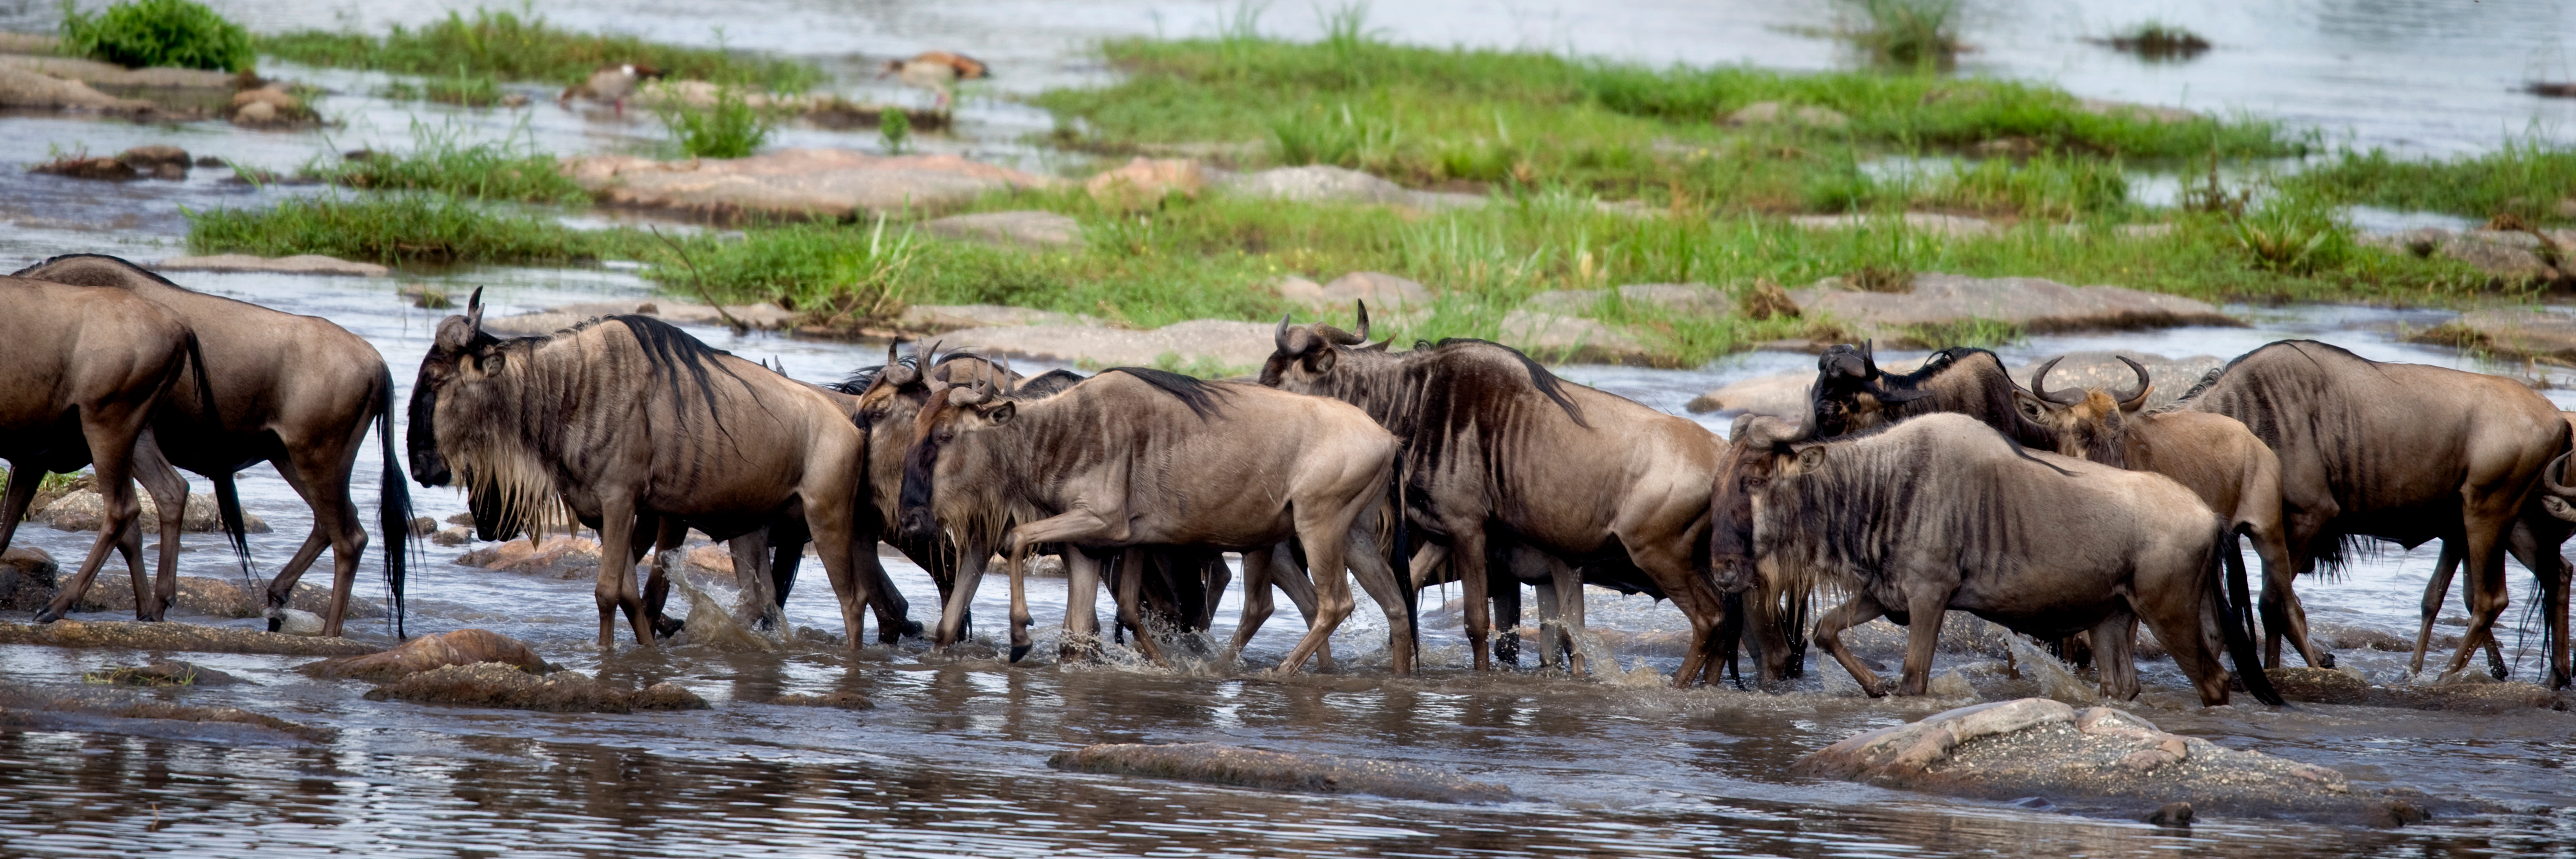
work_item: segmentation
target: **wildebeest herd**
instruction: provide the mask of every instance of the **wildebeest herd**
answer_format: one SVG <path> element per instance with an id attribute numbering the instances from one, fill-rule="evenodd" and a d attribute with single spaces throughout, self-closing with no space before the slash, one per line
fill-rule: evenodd
<path id="1" fill-rule="evenodd" d="M 600 645 L 614 645 L 620 613 L 645 647 L 683 627 L 663 614 L 671 556 L 691 528 L 730 542 L 754 623 L 774 622 L 809 541 L 828 575 L 852 649 L 872 613 L 882 642 L 927 634 L 934 649 L 959 644 L 989 558 L 1007 559 L 1011 659 L 1032 647 L 1023 575 L 1030 555 L 1060 555 L 1069 574 L 1064 658 L 1096 653 L 1098 589 L 1113 593 L 1117 632 L 1158 661 L 1171 631 L 1206 631 L 1241 553 L 1245 595 L 1237 652 L 1270 613 L 1274 585 L 1298 604 L 1310 627 L 1275 670 L 1331 663 L 1329 636 L 1354 608 L 1353 578 L 1386 615 L 1393 672 L 1415 668 L 1418 590 L 1457 580 L 1476 669 L 1516 657 L 1520 583 L 1538 585 L 1542 659 L 1585 670 L 1577 647 L 1586 583 L 1671 600 L 1693 627 L 1675 683 L 1718 682 L 1748 649 L 1763 684 L 1799 673 L 1810 639 L 1874 694 L 1922 694 L 1944 612 L 1962 609 L 2089 657 L 2107 695 L 2136 696 L 2135 626 L 2145 622 L 2208 705 L 2226 702 L 2233 682 L 2267 703 L 2283 640 L 2312 666 L 2333 662 L 2309 637 L 2293 583 L 2341 563 L 2357 538 L 2444 543 L 2414 655 L 2417 669 L 2451 576 L 2466 561 L 2471 625 L 2445 670 L 2462 671 L 2481 647 L 2503 677 L 2493 626 L 2507 605 L 2506 552 L 2538 575 L 2552 686 L 2568 684 L 2568 565 L 2558 550 L 2576 524 L 2568 418 L 2519 382 L 2437 367 L 2373 362 L 2316 341 L 2275 342 L 2236 359 L 2153 411 L 2147 370 L 2126 390 L 2051 391 L 2051 361 L 2020 385 L 1991 352 L 1954 347 L 1909 374 L 1882 372 L 1867 346 L 1827 349 L 1803 419 L 1744 416 L 1725 440 L 1692 422 L 1558 377 L 1516 350 L 1480 340 L 1372 344 L 1364 306 L 1355 331 L 1282 319 L 1258 379 L 1210 381 L 1139 367 L 1024 377 L 999 360 L 926 348 L 828 385 L 802 383 L 647 316 L 604 316 L 546 336 L 502 339 L 483 330 L 480 296 L 439 324 L 410 398 L 407 450 L 414 477 L 462 489 L 482 539 L 596 528 L 604 555 L 595 591 Z M 184 467 L 213 479 L 222 521 L 248 564 L 232 473 L 270 460 L 314 509 L 314 532 L 267 591 L 272 618 L 325 544 L 337 564 L 327 632 L 337 635 L 366 538 L 347 490 L 356 452 L 372 423 L 385 453 L 379 515 L 398 615 L 411 510 L 392 440 L 392 377 L 373 347 L 331 323 L 192 292 L 111 256 L 48 259 L 0 284 L 0 455 L 14 466 L 0 517 L 3 549 L 42 475 L 94 464 L 107 512 L 99 540 L 40 622 L 74 606 L 112 547 L 133 568 L 139 618 L 159 619 L 172 597 Z M 1891 688 L 1843 644 L 1840 633 L 1879 616 L 1910 627 L 1902 675 Z M 876 559 L 884 541 L 929 570 L 944 606 L 926 631 Z M 134 480 L 159 500 L 163 552 L 157 587 L 145 588 Z M 2239 549 L 2249 539 L 2263 567 L 2259 611 Z M 1846 600 L 1811 619 L 1806 606 L 1818 594 Z M 640 587 L 634 569 L 649 547 L 656 562 Z"/>

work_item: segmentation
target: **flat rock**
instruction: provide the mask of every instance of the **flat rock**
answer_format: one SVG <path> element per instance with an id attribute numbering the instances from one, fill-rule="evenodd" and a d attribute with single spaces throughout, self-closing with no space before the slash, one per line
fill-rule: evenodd
<path id="1" fill-rule="evenodd" d="M 2267 670 L 2284 699 L 2305 702 L 2491 714 L 2531 709 L 2564 709 L 2567 703 L 2558 693 L 2534 684 L 2522 682 L 2484 682 L 2485 674 L 2468 673 L 2461 681 L 2407 684 L 2395 686 L 2378 685 L 2339 670 L 2298 667 Z"/>
<path id="2" fill-rule="evenodd" d="M 2152 410 L 2175 401 L 2197 384 L 2204 375 L 2225 365 L 2226 360 L 2213 355 L 2201 355 L 2175 359 L 2152 353 L 2121 351 L 2079 351 L 2061 355 L 2047 382 L 2052 391 L 2092 389 L 2126 390 L 2135 384 L 2135 373 L 2117 358 L 2125 355 L 2144 366 L 2154 387 L 2143 408 Z M 2032 375 L 2048 357 L 2008 369 L 2014 381 L 2027 388 L 2032 384 Z"/>
<path id="3" fill-rule="evenodd" d="M 1232 193 L 1245 196 L 1306 202 L 1401 204 L 1411 202 L 1411 193 L 1392 182 L 1357 170 L 1325 165 L 1306 165 L 1276 168 L 1234 175 L 1223 180 L 1220 186 Z"/>
<path id="4" fill-rule="evenodd" d="M 59 566 L 50 555 L 40 548 L 21 546 L 0 553 L 0 610 L 19 611 L 36 611 L 48 604 L 56 593 Z"/>
<path id="5" fill-rule="evenodd" d="M 578 184 L 609 205 L 676 211 L 727 222 L 747 217 L 841 220 L 861 215 L 925 214 L 961 205 L 989 192 L 1053 186 L 1057 180 L 951 155 L 878 156 L 846 149 L 797 148 L 748 158 L 661 161 L 622 154 L 569 158 L 564 171 Z"/>
<path id="6" fill-rule="evenodd" d="M 100 529 L 104 515 L 104 498 L 96 490 L 82 489 L 51 502 L 30 518 L 40 518 L 53 528 L 69 531 L 95 531 Z M 189 493 L 182 514 L 182 531 L 186 533 L 215 533 L 221 530 L 216 501 L 211 493 Z M 138 488 L 135 494 L 140 504 L 139 521 L 143 522 L 146 536 L 158 535 L 159 508 L 152 496 Z M 271 533 L 270 525 L 255 514 L 243 512 L 245 533 Z"/>
<path id="7" fill-rule="evenodd" d="M 1040 250 L 1068 249 L 1080 246 L 1083 240 L 1079 223 L 1072 217 L 1058 213 L 1039 210 L 1019 210 L 952 215 L 923 222 L 919 227 L 923 232 L 949 239 L 975 241 L 1001 246 Z"/>
<path id="8" fill-rule="evenodd" d="M 1366 794 L 1392 798 L 1454 803 L 1501 803 L 1515 798 L 1511 791 L 1501 785 L 1471 780 L 1439 768 L 1401 762 L 1330 755 L 1281 753 L 1214 743 L 1175 744 L 1100 744 L 1053 754 L 1048 763 L 1054 768 L 1088 773 L 1173 779 L 1301 793 Z"/>
<path id="9" fill-rule="evenodd" d="M 1650 350 L 1619 330 L 1594 320 L 1517 309 L 1507 313 L 1499 325 L 1498 341 L 1546 362 L 1624 364 L 1649 364 L 1655 356 Z"/>
<path id="10" fill-rule="evenodd" d="M 987 327 L 956 330 L 941 336 L 947 348 L 1092 366 L 1152 366 L 1169 358 L 1184 366 L 1210 362 L 1230 372 L 1258 368 L 1274 350 L 1275 323 L 1191 320 L 1152 330 L 1120 329 L 1097 325 L 1046 325 Z"/>
<path id="11" fill-rule="evenodd" d="M 1208 184 L 1208 174 L 1197 161 L 1189 159 L 1151 159 L 1137 156 L 1126 164 L 1095 175 L 1085 182 L 1086 192 L 1096 201 L 1113 210 L 1131 211 L 1152 207 L 1175 195 L 1195 199 Z"/>
<path id="12" fill-rule="evenodd" d="M 1796 216 L 1788 219 L 1793 225 L 1811 230 L 1872 229 L 1900 225 L 1904 229 L 1950 238 L 1981 237 L 2000 234 L 2001 228 L 1992 222 L 1976 217 L 1931 213 L 1907 212 L 1896 218 L 1860 213 Z"/>
<path id="13" fill-rule="evenodd" d="M 248 682 L 234 675 L 215 669 L 179 660 L 159 660 L 138 666 L 111 666 L 84 676 L 86 681 L 120 686 L 167 687 L 179 686 L 202 687 L 240 685 Z"/>
<path id="14" fill-rule="evenodd" d="M 301 255 L 273 258 L 236 254 L 166 258 L 153 266 L 154 270 L 165 272 L 253 272 L 310 275 L 382 277 L 390 274 L 391 270 L 385 266 L 318 255 Z"/>
<path id="15" fill-rule="evenodd" d="M 2012 324 L 2029 333 L 2044 333 L 2086 330 L 2131 330 L 2190 325 L 2242 326 L 2207 302 L 2107 285 L 2074 287 L 2043 279 L 2022 277 L 1982 278 L 1928 273 L 1914 275 L 1911 293 L 1866 292 L 1843 287 L 1839 279 L 1829 279 L 1816 286 L 1790 291 L 1790 297 L 1807 315 L 1827 314 L 1861 329 L 1864 335 L 1901 339 L 1912 327 L 1953 325 L 1985 319 Z"/>
<path id="16" fill-rule="evenodd" d="M 793 693 L 778 696 L 769 702 L 776 705 L 827 708 L 850 710 L 873 709 L 875 705 L 866 697 L 855 692 L 838 691 L 817 694 L 805 693 Z"/>
<path id="17" fill-rule="evenodd" d="M 266 581 L 257 582 L 257 589 L 246 589 L 241 580 L 185 575 L 176 577 L 178 593 L 171 610 L 183 614 L 225 618 L 252 618 L 266 615 Z M 132 612 L 136 606 L 130 580 L 121 575 L 112 576 L 103 571 L 73 610 L 79 612 Z M 298 582 L 287 608 L 318 614 L 327 612 L 330 602 L 330 588 L 313 580 L 328 581 L 327 576 L 309 576 Z M 388 615 L 380 602 L 352 595 L 346 618 L 381 618 Z"/>
<path id="18" fill-rule="evenodd" d="M 1618 287 L 1616 293 L 1620 300 L 1632 306 L 1643 306 L 1693 316 L 1719 316 L 1733 314 L 1736 304 L 1735 298 L 1723 290 L 1700 284 L 1638 284 Z M 1603 289 L 1543 291 L 1524 302 L 1523 307 L 1531 311 L 1564 315 L 1587 316 L 1599 308 L 1613 291 Z"/>
<path id="19" fill-rule="evenodd" d="M 2391 826 L 2423 820 L 2441 804 L 2413 789 L 2358 789 L 2336 770 L 2163 732 L 2139 717 L 2108 707 L 2076 708 L 2045 698 L 2027 698 L 1948 710 L 1909 724 L 1875 730 L 1843 740 L 1799 759 L 1792 770 L 1803 775 L 1857 781 L 1885 787 L 2000 800 L 2033 797 L 2141 818 L 2171 802 L 2187 802 L 2201 812 Z"/>
<path id="20" fill-rule="evenodd" d="M 237 86 L 238 77 L 228 72 L 170 67 L 127 68 L 119 64 L 57 56 L 39 56 L 20 54 L 0 54 L 0 69 L 14 69 L 87 84 L 93 86 L 215 89 L 231 90 Z"/>
<path id="21" fill-rule="evenodd" d="M 607 686 L 580 672 L 562 671 L 540 677 L 511 664 L 488 662 L 442 667 L 405 675 L 364 695 L 369 700 L 400 700 L 534 711 L 624 713 L 645 710 L 706 709 L 707 703 L 700 697 L 670 682 L 632 691 Z"/>
<path id="22" fill-rule="evenodd" d="M 465 553 L 455 560 L 456 565 L 499 571 L 545 575 L 566 579 L 595 577 L 601 562 L 601 549 L 595 540 L 557 534 L 533 546 L 525 539 L 508 540 Z"/>
<path id="23" fill-rule="evenodd" d="M 298 666 L 296 670 L 311 676 L 325 678 L 355 678 L 383 682 L 408 674 L 450 666 L 499 663 L 542 674 L 553 668 L 523 642 L 488 630 L 468 628 L 435 635 L 414 638 L 390 650 L 366 655 L 340 657 Z"/>
<path id="24" fill-rule="evenodd" d="M 1089 318 L 1056 312 L 999 305 L 971 304 L 967 305 L 910 305 L 896 320 L 896 325 L 906 329 L 935 333 L 974 328 L 1046 325 L 1077 325 L 1090 323 Z"/>
<path id="25" fill-rule="evenodd" d="M 184 651 L 307 656 L 337 656 L 373 653 L 383 649 L 379 646 L 345 638 L 308 637 L 233 627 L 213 627 L 177 622 L 92 622 L 65 620 L 43 625 L 0 622 L 0 644 L 30 644 L 67 647 L 106 647 L 151 651 Z"/>
<path id="26" fill-rule="evenodd" d="M 2576 316 L 2540 309 L 2492 309 L 2465 312 L 2455 321 L 2412 334 L 2408 338 L 2412 342 L 2478 348 L 2506 357 L 2540 359 L 2564 363 L 2576 363 Z"/>
<path id="27" fill-rule="evenodd" d="M 80 81 L 49 76 L 16 64 L 0 64 L 0 107 L 33 110 L 87 111 L 118 114 L 149 114 L 158 108 L 151 101 L 115 97 L 101 92 Z"/>
<path id="28" fill-rule="evenodd" d="M 51 56 L 56 54 L 58 41 L 55 37 L 43 34 L 12 32 L 0 32 L 0 53 Z"/>
<path id="29" fill-rule="evenodd" d="M 338 737 L 335 729 L 293 722 L 232 707 L 183 705 L 113 686 L 49 687 L 0 678 L 0 726 L 185 738 L 198 740 L 300 743 L 329 743 Z"/>
<path id="30" fill-rule="evenodd" d="M 689 325 L 724 325 L 727 317 L 758 330 L 783 330 L 793 326 L 799 315 L 774 303 L 764 302 L 746 305 L 722 305 L 721 313 L 716 305 L 666 299 L 644 301 L 579 303 L 555 307 L 539 313 L 502 318 L 506 320 L 524 320 L 511 326 L 513 330 L 526 328 L 540 321 L 550 323 L 570 316 L 574 321 L 533 333 L 550 333 L 585 319 L 603 316 L 631 314 L 649 316 L 671 323 Z M 487 320 L 486 327 L 492 327 L 494 323 Z"/>
<path id="31" fill-rule="evenodd" d="M 1374 314 L 1384 316 L 1429 308 L 1434 300 L 1432 291 L 1418 282 L 1398 276 L 1377 272 L 1350 272 L 1324 285 L 1296 276 L 1285 277 L 1272 288 L 1284 301 L 1299 304 L 1316 313 L 1351 310 L 1360 302 L 1366 302 Z"/>

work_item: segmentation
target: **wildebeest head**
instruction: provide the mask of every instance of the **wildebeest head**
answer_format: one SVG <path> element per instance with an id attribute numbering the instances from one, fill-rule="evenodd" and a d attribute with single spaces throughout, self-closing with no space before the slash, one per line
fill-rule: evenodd
<path id="1" fill-rule="evenodd" d="M 1320 322 L 1302 326 L 1292 326 L 1289 316 L 1283 316 L 1274 338 L 1275 352 L 1266 362 L 1258 378 L 1261 385 L 1302 393 L 1323 393 L 1317 380 L 1336 366 L 1340 356 L 1339 347 L 1358 346 L 1366 342 L 1370 325 L 1364 302 L 1357 306 L 1357 332 L 1348 332 Z"/>
<path id="2" fill-rule="evenodd" d="M 1743 592 L 1760 582 L 1756 564 L 1755 527 L 1767 488 L 1774 480 L 1813 467 L 1824 454 L 1821 446 L 1792 447 L 1803 435 L 1802 429 L 1772 416 L 1747 415 L 1739 418 L 1731 431 L 1728 456 L 1712 489 L 1710 557 L 1714 586 L 1728 593 Z"/>
<path id="3" fill-rule="evenodd" d="M 458 444 L 490 440 L 496 431 L 497 406 L 514 396 L 497 383 L 511 362 L 503 340 L 481 330 L 483 311 L 478 287 L 469 300 L 467 313 L 443 319 L 423 360 L 412 394 L 406 442 L 415 478 L 427 487 L 462 483 L 468 494 L 469 509 L 480 540 L 507 540 L 519 535 L 529 526 L 524 513 L 552 500 L 538 469 L 509 457 L 488 456 L 479 451 L 464 451 L 460 463 Z"/>
<path id="4" fill-rule="evenodd" d="M 2144 406 L 2154 386 L 2144 366 L 2125 356 L 2115 356 L 2137 375 L 2137 386 L 2129 392 L 2111 392 L 2100 389 L 2049 391 L 2046 386 L 2048 376 L 2063 356 L 2044 362 L 2032 376 L 2030 393 L 2017 392 L 2024 415 L 2054 431 L 2058 437 L 2057 453 L 2119 467 L 2127 467 L 2123 441 L 2131 416 Z"/>
<path id="5" fill-rule="evenodd" d="M 1813 436 L 1836 437 L 1876 426 L 1887 421 L 1880 414 L 1887 406 L 1909 402 L 1929 395 L 1929 391 L 1901 388 L 1891 389 L 1881 381 L 1888 376 L 1874 363 L 1874 341 L 1865 340 L 1861 345 L 1835 344 L 1819 356 L 1818 377 L 1811 395 Z"/>
<path id="6" fill-rule="evenodd" d="M 453 475 L 437 447 L 434 429 L 440 391 L 455 381 L 464 362 L 500 340 L 482 331 L 480 325 L 484 308 L 480 301 L 481 288 L 472 293 L 466 314 L 447 317 L 438 325 L 432 344 L 419 369 L 411 397 L 407 433 L 408 454 L 414 477 L 424 486 L 447 486 Z M 480 358 L 474 358 L 476 372 L 482 371 Z"/>
<path id="7" fill-rule="evenodd" d="M 897 525 L 899 536 L 920 541 L 934 537 L 938 529 L 932 508 L 934 483 L 942 451 L 962 433 L 981 431 L 1009 423 L 1016 415 L 1016 404 L 988 379 L 953 385 L 934 380 L 929 384 L 927 398 L 914 418 L 912 442 L 905 456 Z"/>
<path id="8" fill-rule="evenodd" d="M 1836 439 L 1924 414 L 1950 412 L 1969 414 L 2024 445 L 2055 449 L 2054 433 L 2019 410 L 2018 387 L 1995 354 L 1983 349 L 1955 347 L 1936 352 L 1916 372 L 1901 374 L 1884 373 L 1876 364 L 1868 343 L 1858 348 L 1838 344 L 1819 358 L 1819 374 L 1811 394 L 1810 437 L 1820 440 Z"/>

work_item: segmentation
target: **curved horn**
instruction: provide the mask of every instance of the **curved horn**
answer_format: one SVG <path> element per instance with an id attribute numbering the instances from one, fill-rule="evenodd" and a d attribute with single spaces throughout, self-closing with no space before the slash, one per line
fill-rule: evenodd
<path id="1" fill-rule="evenodd" d="M 1874 338 L 1865 339 L 1861 351 L 1861 355 L 1865 370 L 1864 379 L 1876 379 L 1882 375 L 1882 371 L 1874 364 Z"/>
<path id="2" fill-rule="evenodd" d="M 1274 340 L 1275 348 L 1278 352 L 1285 353 L 1289 351 L 1288 333 L 1289 333 L 1291 314 L 1284 314 L 1276 330 Z"/>
<path id="3" fill-rule="evenodd" d="M 1370 322 L 1364 299 L 1356 302 L 1357 312 L 1357 327 L 1355 336 L 1359 342 L 1364 343 L 1368 340 Z"/>
<path id="4" fill-rule="evenodd" d="M 484 287 L 478 285 L 469 297 L 468 307 L 465 316 L 469 326 L 473 331 L 480 332 L 484 309 L 481 299 Z"/>
<path id="5" fill-rule="evenodd" d="M 2555 475 L 2563 476 L 2571 454 L 2562 454 L 2545 466 L 2541 473 L 2545 488 L 2552 494 L 2565 498 L 2576 498 L 2576 488 L 2563 485 Z"/>
<path id="6" fill-rule="evenodd" d="M 2140 363 L 2122 354 L 2116 358 L 2130 367 L 2137 377 L 2137 387 L 2131 392 L 2113 394 L 2119 402 L 2119 408 L 2123 411 L 2134 411 L 2143 406 L 2152 388 L 2151 380 L 2148 372 Z"/>
<path id="7" fill-rule="evenodd" d="M 2064 398 L 2045 389 L 2045 379 L 2064 356 L 2050 358 L 2033 373 L 2030 386 L 2033 393 L 2042 399 L 2052 403 L 2071 406 L 2081 402 L 2080 396 L 2072 399 Z"/>
<path id="8" fill-rule="evenodd" d="M 888 356 L 883 365 L 887 368 L 894 368 L 899 362 L 899 340 L 889 339 L 888 344 Z"/>
<path id="9" fill-rule="evenodd" d="M 936 358 L 939 348 L 945 340 L 934 340 L 928 348 L 917 353 L 917 361 L 920 367 L 926 371 L 937 362 Z"/>

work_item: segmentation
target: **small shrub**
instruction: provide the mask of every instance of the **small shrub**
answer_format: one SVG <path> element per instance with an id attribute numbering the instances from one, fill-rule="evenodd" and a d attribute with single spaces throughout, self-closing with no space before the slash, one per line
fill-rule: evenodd
<path id="1" fill-rule="evenodd" d="M 169 66 L 237 72 L 250 70 L 256 58 L 252 38 L 243 26 L 227 20 L 203 4 L 186 0 L 125 0 L 94 16 L 78 12 L 69 0 L 64 0 L 61 49 L 65 53 L 133 67 Z"/>
<path id="2" fill-rule="evenodd" d="M 655 108 L 675 146 L 688 157 L 726 159 L 747 157 L 755 153 L 766 141 L 778 122 L 776 115 L 749 105 L 741 92 L 731 87 L 718 87 L 714 105 L 704 107 L 685 104 L 676 99 L 666 100 Z"/>
<path id="3" fill-rule="evenodd" d="M 880 114 L 880 131 L 888 155 L 903 155 L 910 149 L 910 122 L 908 112 L 899 107 L 885 107 Z"/>
<path id="4" fill-rule="evenodd" d="M 328 67 L 361 68 L 416 75 L 444 75 L 463 67 L 501 80 L 549 82 L 560 86 L 579 83 L 603 65 L 641 63 L 666 71 L 670 78 L 750 82 L 774 92 L 802 92 L 823 81 L 821 69 L 808 61 L 754 57 L 718 49 L 691 48 L 648 42 L 628 35 L 575 33 L 554 26 L 541 17 L 478 9 L 469 17 L 454 10 L 444 19 L 415 29 L 396 24 L 382 39 L 364 34 L 303 30 L 260 38 L 260 51 L 292 62 Z"/>
<path id="5" fill-rule="evenodd" d="M 2352 252 L 2351 228 L 2335 207 L 2313 194 L 2285 191 L 2273 194 L 2245 214 L 2231 219 L 2230 228 L 2235 241 L 2258 269 L 2302 275 L 2341 265 Z"/>
<path id="6" fill-rule="evenodd" d="M 2114 49 L 2154 60 L 2177 59 L 2190 59 L 2210 49 L 2211 45 L 2206 39 L 2187 29 L 2152 19 L 2131 27 L 2106 39 L 2095 40 Z"/>
<path id="7" fill-rule="evenodd" d="M 1959 48 L 1955 32 L 1957 0 L 1847 0 L 1858 14 L 1859 24 L 1848 29 L 1845 36 L 1876 61 L 1884 64 L 1911 67 L 1947 66 Z"/>
<path id="8" fill-rule="evenodd" d="M 354 188 L 372 190 L 432 191 L 473 199 L 576 204 L 587 199 L 584 191 L 561 172 L 557 159 L 534 149 L 533 134 L 466 145 L 459 142 L 457 131 L 436 129 L 415 122 L 412 129 L 414 144 L 409 153 L 377 153 L 362 159 L 308 163 L 305 173 L 328 182 Z"/>
<path id="9" fill-rule="evenodd" d="M 427 78 L 416 83 L 401 81 L 391 82 L 378 93 L 385 98 L 397 100 L 422 100 L 471 107 L 485 107 L 500 103 L 505 96 L 496 80 L 487 74 L 473 74 L 460 64 L 455 75 Z"/>
<path id="10" fill-rule="evenodd" d="M 568 262 L 597 257 L 599 235 L 572 230 L 552 220 L 528 215 L 490 212 L 440 194 L 400 194 L 349 198 L 334 195 L 294 199 L 265 210 L 219 209 L 201 212 L 182 209 L 191 222 L 187 245 L 197 253 L 245 252 L 265 256 L 318 254 L 383 263 L 481 263 Z"/>

